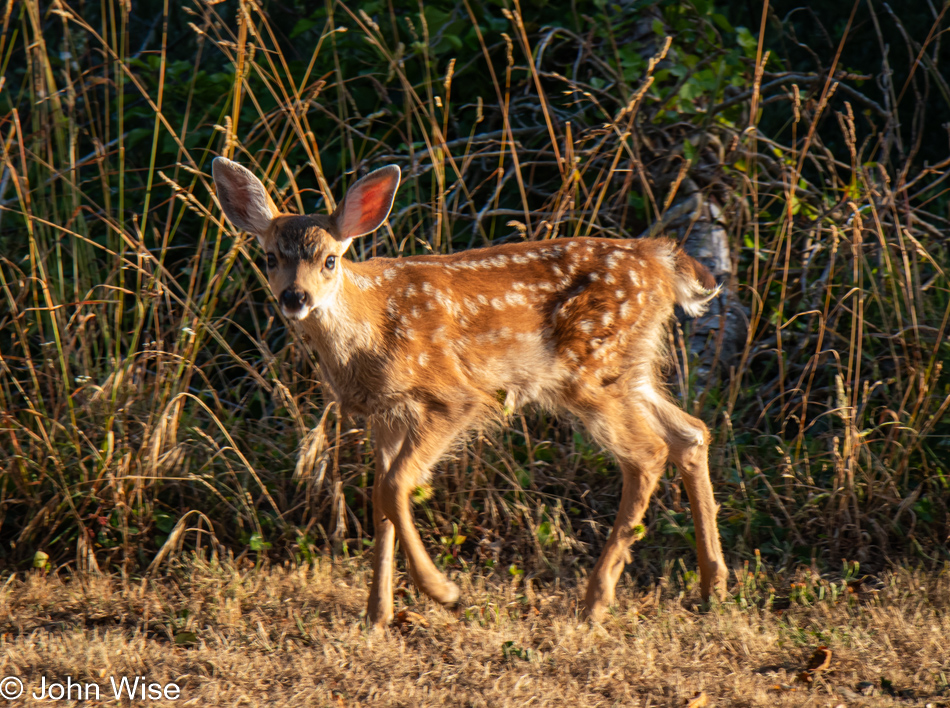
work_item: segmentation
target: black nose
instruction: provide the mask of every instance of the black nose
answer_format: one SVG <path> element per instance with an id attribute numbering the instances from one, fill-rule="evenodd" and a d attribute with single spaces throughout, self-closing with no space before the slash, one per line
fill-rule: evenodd
<path id="1" fill-rule="evenodd" d="M 307 299 L 307 295 L 304 291 L 293 288 L 288 288 L 281 293 L 280 300 L 281 305 L 286 309 L 290 311 L 300 310 L 306 303 Z"/>

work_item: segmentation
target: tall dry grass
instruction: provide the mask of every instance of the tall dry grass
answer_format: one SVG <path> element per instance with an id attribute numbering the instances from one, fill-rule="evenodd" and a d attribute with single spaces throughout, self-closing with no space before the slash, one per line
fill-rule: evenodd
<path id="1" fill-rule="evenodd" d="M 328 405 L 312 355 L 294 340 L 269 297 L 253 243 L 230 230 L 215 202 L 207 167 L 218 153 L 238 160 L 262 177 L 283 209 L 328 211 L 360 172 L 387 162 L 402 166 L 405 180 L 388 226 L 355 246 L 354 258 L 445 251 L 509 239 L 583 235 L 632 236 L 682 213 L 693 184 L 704 208 L 686 212 L 685 232 L 711 217 L 731 235 L 733 315 L 749 325 L 734 357 L 725 352 L 714 321 L 705 347 L 717 361 L 701 364 L 685 328 L 673 332 L 673 392 L 715 430 L 713 464 L 723 535 L 734 562 L 760 551 L 776 567 L 812 561 L 836 568 L 842 556 L 876 567 L 899 555 L 932 565 L 948 558 L 948 323 L 946 152 L 919 127 L 946 84 L 934 61 L 920 63 L 902 91 L 888 65 L 861 68 L 883 78 L 883 101 L 834 61 L 825 73 L 786 73 L 753 34 L 729 27 L 711 8 L 631 11 L 610 23 L 577 12 L 557 27 L 539 25 L 534 10 L 472 3 L 407 10 L 339 2 L 285 25 L 293 9 L 244 3 L 163 4 L 154 16 L 110 0 L 83 8 L 25 0 L 3 8 L 0 221 L 0 561 L 12 568 L 46 564 L 78 570 L 159 570 L 186 548 L 308 559 L 325 550 L 358 554 L 370 541 L 371 432 Z M 435 488 L 418 490 L 418 520 L 447 567 L 489 566 L 502 574 L 571 577 L 603 543 L 619 495 L 614 463 L 567 421 L 529 410 L 442 463 Z M 690 553 L 693 531 L 673 469 L 663 480 L 632 570 L 637 574 L 692 576 L 677 559 Z M 930 60 L 940 32 L 906 41 Z"/>

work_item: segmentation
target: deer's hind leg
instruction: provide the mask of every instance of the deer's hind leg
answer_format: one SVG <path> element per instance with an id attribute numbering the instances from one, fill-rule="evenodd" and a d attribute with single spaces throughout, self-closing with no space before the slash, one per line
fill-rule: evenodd
<path id="1" fill-rule="evenodd" d="M 655 427 L 668 443 L 671 458 L 680 471 L 689 500 L 696 532 L 697 555 L 700 573 L 702 598 L 707 599 L 714 592 L 721 597 L 724 593 L 728 574 L 719 536 L 717 521 L 718 506 L 715 500 L 711 483 L 708 463 L 709 431 L 701 420 L 684 412 L 660 394 L 648 391 L 646 397 L 646 405 L 651 412 Z"/>
<path id="2" fill-rule="evenodd" d="M 636 539 L 637 531 L 658 481 L 665 468 L 668 452 L 667 444 L 648 423 L 640 412 L 627 401 L 612 397 L 598 402 L 596 407 L 574 409 L 593 435 L 616 456 L 623 475 L 621 500 L 615 522 L 605 547 L 590 576 L 585 599 L 587 615 L 592 619 L 599 620 L 614 601 L 616 584 L 629 557 L 629 547 Z"/>

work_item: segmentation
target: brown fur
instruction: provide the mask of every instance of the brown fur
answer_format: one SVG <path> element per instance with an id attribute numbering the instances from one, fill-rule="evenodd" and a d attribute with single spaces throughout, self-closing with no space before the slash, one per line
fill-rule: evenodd
<path id="1" fill-rule="evenodd" d="M 264 250 L 279 261 L 269 272 L 270 285 L 282 303 L 285 291 L 300 294 L 308 305 L 284 313 L 300 318 L 300 328 L 319 354 L 322 370 L 343 410 L 374 420 L 377 452 L 374 510 L 378 541 L 368 615 L 375 625 L 385 625 L 392 617 L 392 552 L 396 536 L 410 559 L 410 574 L 421 589 L 442 603 L 456 602 L 459 590 L 433 566 L 411 521 L 410 493 L 459 435 L 498 412 L 497 391 L 506 390 L 509 405 L 533 403 L 574 413 L 618 459 L 624 475 L 623 493 L 615 528 L 591 577 L 585 604 L 591 616 L 598 619 L 610 603 L 635 530 L 669 457 L 680 467 L 694 513 L 703 595 L 724 581 L 726 574 L 715 521 L 716 510 L 707 467 L 708 434 L 703 423 L 670 403 L 656 372 L 663 362 L 668 323 L 678 302 L 689 314 L 698 314 L 717 290 L 707 270 L 667 240 L 618 240 L 579 238 L 507 244 L 452 254 L 350 262 L 342 258 L 353 234 L 341 232 L 343 223 L 358 231 L 379 226 L 390 206 L 399 175 L 379 170 L 355 185 L 333 217 L 277 215 L 256 231 Z M 217 161 L 214 175 L 225 205 L 245 202 L 230 192 L 244 187 L 245 169 Z M 248 195 L 260 201 L 263 188 L 250 184 Z"/>

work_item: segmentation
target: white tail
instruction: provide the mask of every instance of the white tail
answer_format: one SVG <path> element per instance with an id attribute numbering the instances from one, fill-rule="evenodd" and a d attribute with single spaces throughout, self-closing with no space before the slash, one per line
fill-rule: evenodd
<path id="1" fill-rule="evenodd" d="M 677 249 L 674 254 L 674 265 L 673 282 L 676 301 L 690 317 L 698 317 L 705 313 L 709 303 L 720 293 L 721 287 L 717 285 L 709 271 L 696 260 Z"/>
<path id="2" fill-rule="evenodd" d="M 409 557 L 409 571 L 417 586 L 440 603 L 456 603 L 460 591 L 432 565 L 412 521 L 410 494 L 457 437 L 481 421 L 501 413 L 496 392 L 507 391 L 506 406 L 533 403 L 576 414 L 599 441 L 616 455 L 624 475 L 622 497 L 614 529 L 593 571 L 586 594 L 586 611 L 596 620 L 611 603 L 627 550 L 669 458 L 681 471 L 694 516 L 703 597 L 724 583 L 727 575 L 716 524 L 716 508 L 708 471 L 708 433 L 704 423 L 670 403 L 659 378 L 667 327 L 676 302 L 690 315 L 700 314 L 717 291 L 707 270 L 668 241 L 577 238 L 507 244 L 453 254 L 351 262 L 342 257 L 352 239 L 377 229 L 388 216 L 399 181 L 399 168 L 385 167 L 357 181 L 333 216 L 279 214 L 260 182 L 237 164 L 217 157 L 212 166 L 221 206 L 234 225 L 255 233 L 268 257 L 268 279 L 285 315 L 296 320 L 320 356 L 321 367 L 343 410 L 372 419 L 378 460 L 373 492 L 376 549 L 368 615 L 376 626 L 386 625 L 393 617 L 392 568 L 395 537 Z"/>

